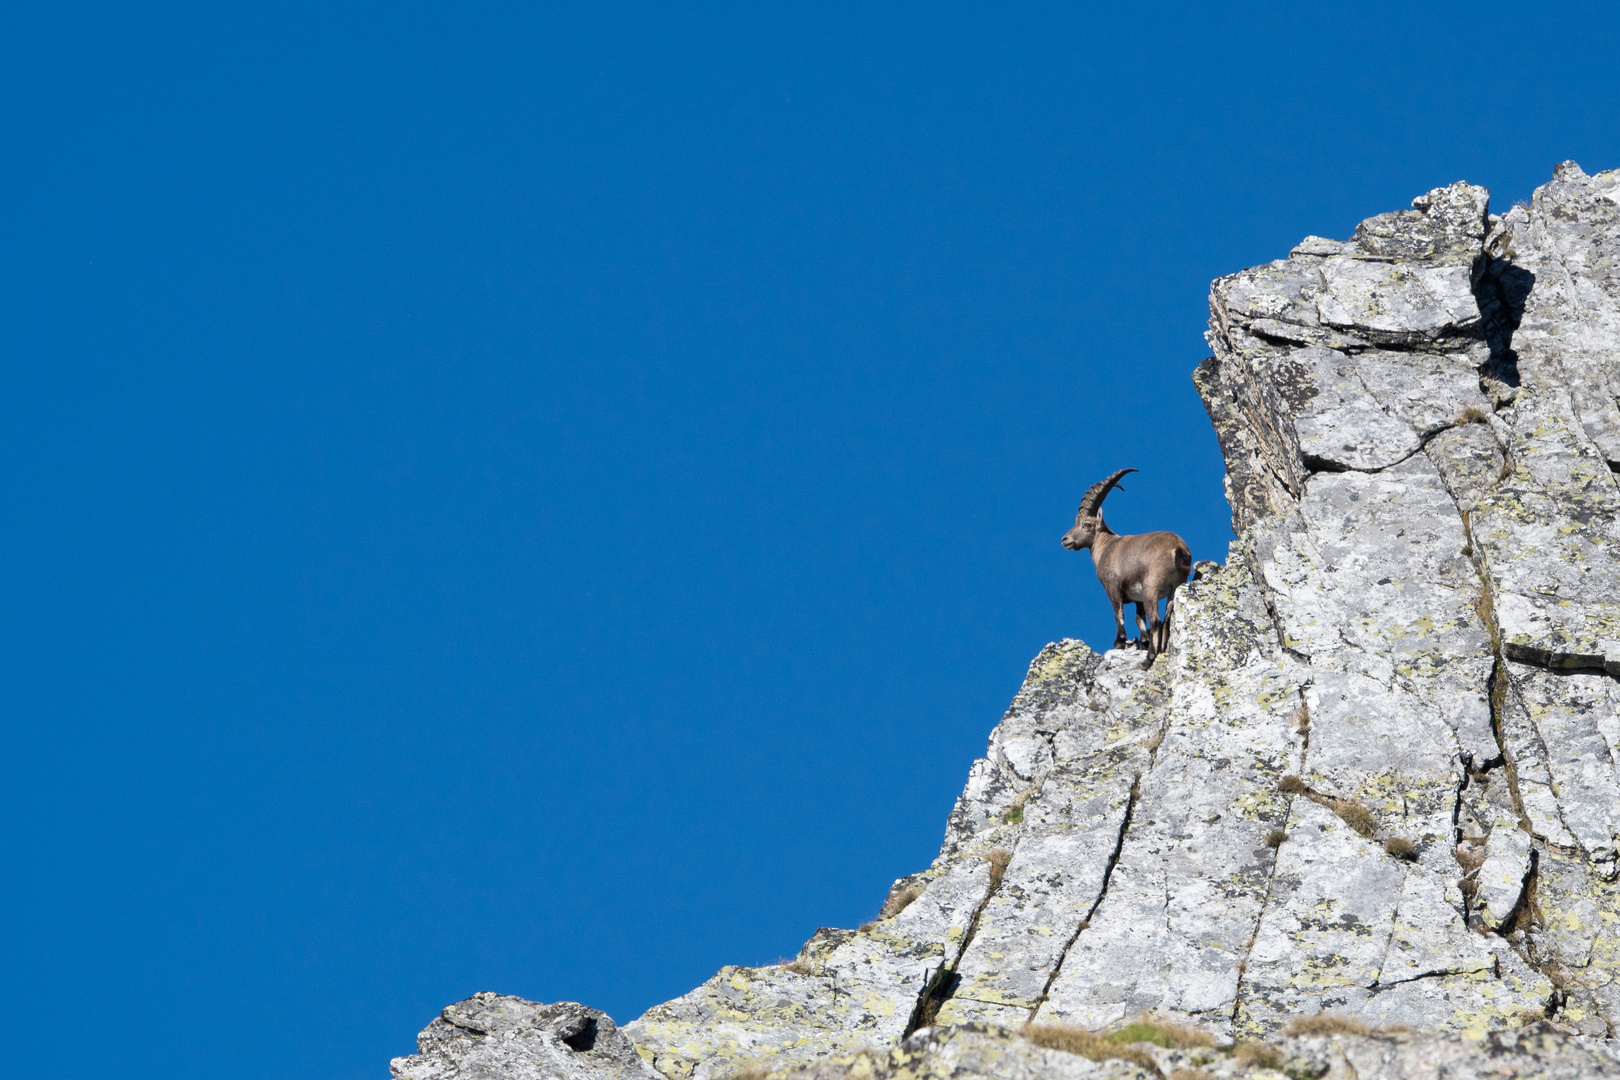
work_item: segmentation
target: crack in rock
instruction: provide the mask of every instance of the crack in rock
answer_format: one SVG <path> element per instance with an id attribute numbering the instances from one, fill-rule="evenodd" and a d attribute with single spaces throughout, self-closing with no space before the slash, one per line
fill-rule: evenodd
<path id="1" fill-rule="evenodd" d="M 1132 785 L 1129 798 L 1114 850 L 1110 853 L 1098 896 L 1086 915 L 1076 926 L 1073 933 L 1065 944 L 1038 997 L 1029 1012 L 1029 1019 L 1033 1021 L 1037 1012 L 1046 1001 L 1053 985 L 1061 973 L 1063 964 L 1082 932 L 1089 928 L 1090 921 L 1107 896 L 1109 884 L 1116 866 L 1140 796 L 1140 782 L 1138 778 Z"/>

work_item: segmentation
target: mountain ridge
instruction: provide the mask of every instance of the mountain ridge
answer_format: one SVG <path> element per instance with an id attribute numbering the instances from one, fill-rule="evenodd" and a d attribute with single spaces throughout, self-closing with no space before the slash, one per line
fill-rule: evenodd
<path id="1" fill-rule="evenodd" d="M 789 964 L 733 968 L 620 1028 L 595 1010 L 485 995 L 448 1007 L 392 1071 L 397 1080 L 550 1076 L 717 1079 L 734 1073 L 813 1068 L 817 1075 L 1068 1076 L 1200 1068 L 1210 1075 L 1276 1067 L 1226 1056 L 1097 1060 L 1032 1043 L 1022 1030 L 1110 1029 L 1141 1015 L 1196 1028 L 1221 1045 L 1277 1043 L 1280 1053 L 1365 1075 L 1462 1074 L 1488 1060 L 1577 1075 L 1620 1070 L 1610 1051 L 1620 1017 L 1620 778 L 1620 170 L 1590 175 L 1566 161 L 1529 204 L 1492 215 L 1487 190 L 1459 181 L 1364 222 L 1346 242 L 1308 236 L 1283 259 L 1215 280 L 1210 293 L 1209 356 L 1193 374 L 1221 446 L 1236 539 L 1224 565 L 1202 561 L 1179 596 L 1170 649 L 1149 668 L 1133 649 L 1098 654 L 1072 639 L 1042 649 L 950 814 L 940 854 L 927 870 L 896 880 L 879 920 L 855 930 L 821 929 Z M 1284 1035 L 1292 1020 L 1325 1014 L 1343 1019 L 1338 1035 Z"/>

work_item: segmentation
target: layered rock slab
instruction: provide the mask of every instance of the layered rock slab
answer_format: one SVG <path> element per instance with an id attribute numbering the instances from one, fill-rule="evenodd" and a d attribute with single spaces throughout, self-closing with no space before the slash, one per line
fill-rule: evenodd
<path id="1" fill-rule="evenodd" d="M 1303 777 L 1313 801 L 1298 801 L 1237 1014 L 1239 1029 L 1261 1030 L 1316 1007 L 1475 1031 L 1506 1023 L 1516 1009 L 1565 1000 L 1559 971 L 1534 942 L 1537 842 L 1577 846 L 1567 821 L 1577 816 L 1587 831 L 1591 871 L 1602 876 L 1614 764 L 1593 722 L 1572 720 L 1556 694 L 1541 725 L 1508 668 L 1510 659 L 1585 664 L 1602 651 L 1611 560 L 1612 477 L 1580 426 L 1567 384 L 1520 379 L 1512 350 L 1526 274 L 1467 245 L 1397 257 L 1421 284 L 1429 264 L 1467 262 L 1479 317 L 1410 316 L 1414 301 L 1387 290 L 1359 310 L 1355 328 L 1317 303 L 1315 326 L 1301 300 L 1321 295 L 1309 272 L 1341 258 L 1383 261 L 1390 251 L 1364 246 L 1365 228 L 1348 245 L 1302 245 L 1287 262 L 1218 281 L 1212 295 L 1211 358 L 1198 378 L 1229 459 L 1247 465 L 1233 494 L 1234 520 L 1255 543 L 1284 646 L 1310 664 L 1311 741 Z M 1478 223 L 1449 236 L 1501 234 L 1504 228 L 1462 184 L 1414 203 L 1419 218 L 1444 205 L 1453 216 L 1479 210 Z M 1501 767 L 1506 805 L 1476 799 L 1463 836 L 1462 795 Z M 1284 335 L 1260 313 L 1266 289 L 1299 325 Z M 1405 869 L 1379 868 L 1377 839 L 1407 843 Z M 1343 889 L 1322 888 L 1338 865 Z M 1574 783 L 1554 779 L 1555 760 Z M 1561 728 L 1550 744 L 1541 726 Z"/>
<path id="2" fill-rule="evenodd" d="M 1620 247 L 1620 170 L 1588 177 L 1571 161 L 1559 166 L 1552 182 L 1538 189 L 1529 207 L 1516 207 L 1497 222 L 1482 257 L 1480 275 L 1494 309 L 1499 374 L 1513 384 L 1511 405 L 1499 413 L 1512 471 L 1476 512 L 1476 529 L 1493 585 L 1505 648 L 1512 659 L 1567 668 L 1596 668 L 1620 676 L 1620 463 Z"/>

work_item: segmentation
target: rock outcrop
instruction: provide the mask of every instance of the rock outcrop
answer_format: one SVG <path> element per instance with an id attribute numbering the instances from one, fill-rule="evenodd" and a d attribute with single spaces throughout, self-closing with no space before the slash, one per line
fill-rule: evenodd
<path id="1" fill-rule="evenodd" d="M 896 882 L 880 920 L 858 930 L 821 930 L 788 965 L 731 968 L 616 1031 L 594 1012 L 599 1050 L 569 1050 L 545 1007 L 487 995 L 452 1007 L 422 1035 L 422 1055 L 395 1060 L 396 1078 L 653 1075 L 710 1080 L 741 1070 L 814 1067 L 816 1076 L 1067 1076 L 1171 1074 L 1176 1061 L 1093 1060 L 1020 1037 L 1027 1024 L 1103 1030 L 1145 1014 L 1195 1027 L 1222 1043 L 1277 1041 L 1289 1020 L 1327 1013 L 1375 1034 L 1291 1040 L 1266 1052 L 1315 1062 L 1304 1073 L 1373 1076 L 1480 1075 L 1511 1066 L 1570 1076 L 1617 1070 L 1608 1050 L 1620 1021 L 1620 782 L 1620 171 L 1590 176 L 1566 162 L 1529 205 L 1490 215 L 1486 190 L 1458 182 L 1363 223 L 1348 242 L 1308 237 L 1287 258 L 1215 281 L 1211 295 L 1210 356 L 1193 376 L 1219 436 L 1237 539 L 1224 565 L 1202 562 L 1178 600 L 1170 650 L 1148 669 L 1134 649 L 1097 654 L 1076 640 L 1047 646 L 973 768 L 932 867 Z M 1213 1052 L 1187 1065 L 1218 1076 L 1277 1066 Z M 575 1069 L 510 1064 L 532 1048 Z M 519 1016 L 492 1026 L 451 1014 Z M 1397 1023 L 1430 1035 L 1388 1034 Z"/>
<path id="2" fill-rule="evenodd" d="M 633 1045 L 605 1013 L 571 1002 L 540 1004 L 515 997 L 486 992 L 446 1007 L 418 1037 L 418 1054 L 394 1059 L 390 1067 L 396 1080 L 660 1080 L 659 1075 L 644 1062 Z"/>

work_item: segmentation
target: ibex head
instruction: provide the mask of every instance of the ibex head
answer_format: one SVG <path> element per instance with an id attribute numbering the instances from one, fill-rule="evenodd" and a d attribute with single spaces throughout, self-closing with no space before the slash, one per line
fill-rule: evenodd
<path id="1" fill-rule="evenodd" d="M 1124 469 L 1114 473 L 1104 480 L 1093 485 L 1085 494 L 1078 509 L 1074 525 L 1062 538 L 1061 544 L 1065 549 L 1076 551 L 1091 547 L 1099 531 L 1108 531 L 1100 515 L 1101 504 L 1111 489 L 1118 485 L 1123 476 L 1138 470 Z"/>

